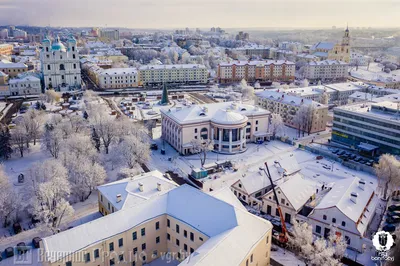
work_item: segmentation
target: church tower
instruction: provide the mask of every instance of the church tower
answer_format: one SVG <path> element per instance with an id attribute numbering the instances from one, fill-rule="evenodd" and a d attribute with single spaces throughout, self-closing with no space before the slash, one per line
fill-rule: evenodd
<path id="1" fill-rule="evenodd" d="M 348 26 L 347 27 L 344 34 L 342 41 L 342 45 L 345 46 L 350 46 L 350 38 Z"/>

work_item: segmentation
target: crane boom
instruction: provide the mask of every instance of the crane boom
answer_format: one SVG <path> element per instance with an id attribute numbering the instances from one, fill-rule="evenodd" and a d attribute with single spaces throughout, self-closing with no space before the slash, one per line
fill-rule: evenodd
<path id="1" fill-rule="evenodd" d="M 266 168 L 264 170 L 265 174 L 266 174 L 270 181 L 271 185 L 274 195 L 278 210 L 281 222 L 282 228 L 282 232 L 280 235 L 280 240 L 282 243 L 286 243 L 288 240 L 287 234 L 287 230 L 285 222 L 282 211 L 280 207 L 280 206 L 275 188 L 272 179 L 268 166 L 267 162 L 265 162 L 265 164 Z"/>

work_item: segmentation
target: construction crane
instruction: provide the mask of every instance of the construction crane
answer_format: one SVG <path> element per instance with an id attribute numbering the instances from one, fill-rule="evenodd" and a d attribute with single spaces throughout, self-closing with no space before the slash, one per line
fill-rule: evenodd
<path id="1" fill-rule="evenodd" d="M 272 179 L 268 166 L 267 162 L 265 162 L 265 166 L 264 171 L 268 178 L 269 178 L 272 188 L 274 194 L 274 198 L 276 202 L 280 218 L 281 223 L 282 231 L 279 235 L 279 242 L 282 244 L 286 244 L 288 241 L 287 230 L 284 218 L 280 206 L 277 195 Z"/>

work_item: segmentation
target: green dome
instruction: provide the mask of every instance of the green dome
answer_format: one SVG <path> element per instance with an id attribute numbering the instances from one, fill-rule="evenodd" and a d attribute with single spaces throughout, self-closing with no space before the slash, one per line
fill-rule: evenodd
<path id="1" fill-rule="evenodd" d="M 62 44 L 58 36 L 57 37 L 56 41 L 52 44 L 52 50 L 55 51 L 60 51 L 65 52 L 66 50 L 65 46 Z"/>

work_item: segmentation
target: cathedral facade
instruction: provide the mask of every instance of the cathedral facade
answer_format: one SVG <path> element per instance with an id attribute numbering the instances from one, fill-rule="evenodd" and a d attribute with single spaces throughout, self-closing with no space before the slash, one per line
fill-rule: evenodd
<path id="1" fill-rule="evenodd" d="M 311 48 L 312 54 L 318 57 L 322 60 L 335 60 L 344 62 L 349 63 L 350 61 L 351 48 L 350 41 L 349 29 L 347 27 L 344 33 L 344 35 L 341 42 L 340 43 L 326 42 L 320 42 L 316 44 Z"/>
<path id="2" fill-rule="evenodd" d="M 81 72 L 76 40 L 72 36 L 68 40 L 66 46 L 60 41 L 59 37 L 58 37 L 52 42 L 47 38 L 43 40 L 42 45 L 43 47 L 40 55 L 41 65 L 45 89 L 54 89 L 60 91 L 64 91 L 77 89 L 81 87 Z"/>

